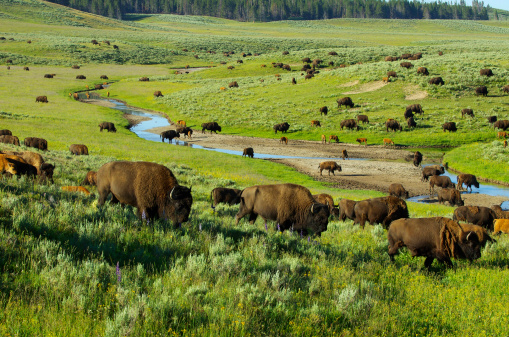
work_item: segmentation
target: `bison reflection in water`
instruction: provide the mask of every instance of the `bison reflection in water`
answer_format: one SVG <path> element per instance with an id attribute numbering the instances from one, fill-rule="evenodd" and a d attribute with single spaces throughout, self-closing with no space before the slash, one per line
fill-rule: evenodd
<path id="1" fill-rule="evenodd" d="M 103 205 L 108 195 L 112 193 L 112 203 L 128 204 L 137 208 L 140 219 L 144 213 L 147 219 L 164 218 L 169 218 L 175 227 L 188 220 L 193 200 L 190 188 L 180 186 L 172 172 L 163 165 L 149 162 L 140 162 L 118 161 L 104 164 L 97 172 L 97 189 L 99 193 L 99 206 Z"/>

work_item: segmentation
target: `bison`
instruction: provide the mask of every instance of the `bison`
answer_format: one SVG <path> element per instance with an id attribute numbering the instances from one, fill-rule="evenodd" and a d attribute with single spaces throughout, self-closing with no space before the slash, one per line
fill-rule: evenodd
<path id="1" fill-rule="evenodd" d="M 506 85 L 502 87 L 502 91 L 505 93 L 509 93 L 509 85 Z"/>
<path id="2" fill-rule="evenodd" d="M 318 235 L 327 230 L 328 220 L 330 214 L 328 206 L 316 202 L 308 189 L 302 186 L 294 184 L 279 184 L 277 185 L 260 185 L 248 187 L 242 191 L 239 211 L 236 215 L 236 225 L 244 217 L 248 214 L 250 223 L 254 223 L 259 214 L 265 220 L 272 220 L 277 222 L 280 232 L 291 228 L 296 231 L 306 231 L 310 230 Z"/>
<path id="3" fill-rule="evenodd" d="M 242 157 L 246 156 L 252 158 L 254 157 L 254 152 L 253 148 L 249 147 L 250 148 L 244 148 L 243 151 Z"/>
<path id="4" fill-rule="evenodd" d="M 417 150 L 414 154 L 413 161 L 414 166 L 417 167 L 421 166 L 421 163 L 423 158 L 422 154 L 418 151 Z"/>
<path id="5" fill-rule="evenodd" d="M 392 141 L 392 140 L 388 138 L 384 138 L 383 140 L 383 144 L 384 146 L 391 145 L 395 145 L 394 141 Z"/>
<path id="6" fill-rule="evenodd" d="M 239 87 L 238 83 L 236 82 L 238 81 L 232 81 L 234 82 L 230 82 L 228 86 L 230 88 L 235 87 Z"/>
<path id="7" fill-rule="evenodd" d="M 407 109 L 408 110 L 405 110 L 404 114 L 404 118 L 406 119 L 413 118 L 414 116 L 413 112 L 412 111 Z"/>
<path id="8" fill-rule="evenodd" d="M 403 62 L 399 64 L 401 65 L 399 66 L 407 68 L 408 69 L 412 68 L 415 66 L 410 62 Z"/>
<path id="9" fill-rule="evenodd" d="M 0 135 L 0 143 L 10 144 L 18 146 L 20 146 L 20 144 L 19 140 L 17 136 L 7 135 Z"/>
<path id="10" fill-rule="evenodd" d="M 337 135 L 330 135 L 329 138 L 329 145 L 332 141 L 333 140 L 337 143 L 339 143 L 339 139 Z"/>
<path id="11" fill-rule="evenodd" d="M 442 125 L 442 127 L 444 132 L 446 131 L 453 132 L 457 131 L 456 123 L 454 122 L 447 122 Z"/>
<path id="12" fill-rule="evenodd" d="M 209 130 L 211 134 L 213 132 L 217 134 L 217 131 L 221 132 L 222 131 L 221 126 L 219 126 L 217 122 L 209 122 L 201 124 L 202 129 L 202 133 L 205 133 L 205 130 Z"/>
<path id="13" fill-rule="evenodd" d="M 273 128 L 276 134 L 277 134 L 278 131 L 286 133 L 290 126 L 287 122 L 282 123 L 278 124 L 277 124 L 273 126 Z"/>
<path id="14" fill-rule="evenodd" d="M 42 138 L 32 137 L 26 137 L 24 140 L 24 145 L 28 147 L 32 147 L 36 148 L 40 150 L 47 150 L 48 148 L 47 140 L 46 140 Z"/>
<path id="15" fill-rule="evenodd" d="M 0 160 L 2 163 L 1 165 L 3 169 L 2 173 L 6 172 L 18 176 L 25 175 L 29 177 L 37 177 L 37 169 L 33 165 L 29 164 L 22 158 L 18 156 L 14 155 L 4 154 L 0 154 Z"/>
<path id="16" fill-rule="evenodd" d="M 357 120 L 360 124 L 361 121 L 363 124 L 368 123 L 369 125 L 369 119 L 367 115 L 357 115 Z"/>
<path id="17" fill-rule="evenodd" d="M 153 97 L 163 97 L 163 96 L 162 92 L 158 90 L 159 91 L 155 91 L 153 95 L 155 96 Z"/>
<path id="18" fill-rule="evenodd" d="M 496 122 L 497 120 L 497 116 L 489 116 L 487 117 L 488 123 L 492 124 Z"/>
<path id="19" fill-rule="evenodd" d="M 508 127 L 509 129 L 509 120 L 497 120 L 493 125 L 494 128 L 502 129 L 504 132 Z"/>
<path id="20" fill-rule="evenodd" d="M 86 185 L 97 186 L 97 172 L 95 171 L 89 171 L 84 179 L 81 183 L 80 185 Z"/>
<path id="21" fill-rule="evenodd" d="M 394 71 L 388 71 L 387 73 L 387 77 L 390 78 L 392 77 L 397 78 L 398 76 L 396 72 Z"/>
<path id="22" fill-rule="evenodd" d="M 390 129 L 395 132 L 398 131 L 396 130 L 402 131 L 402 128 L 398 121 L 392 119 L 392 120 L 385 121 L 387 122 L 385 123 L 386 129 L 386 133 Z"/>
<path id="23" fill-rule="evenodd" d="M 343 149 L 342 152 L 342 158 L 343 160 L 348 159 L 348 154 L 346 149 Z"/>
<path id="24" fill-rule="evenodd" d="M 396 255 L 401 247 L 407 247 L 413 257 L 418 256 L 422 256 L 426 257 L 424 266 L 429 269 L 434 259 L 446 264 L 447 266 L 452 267 L 451 258 L 466 258 L 473 261 L 481 256 L 481 245 L 478 237 L 476 233 L 471 231 L 467 232 L 463 231 L 458 223 L 450 219 L 442 217 L 434 217 L 432 218 L 423 218 L 401 219 L 394 221 L 391 225 L 388 231 L 388 235 L 389 247 L 388 251 L 391 261 L 394 261 L 394 255 Z"/>
<path id="25" fill-rule="evenodd" d="M 503 211 L 500 205 L 493 205 L 490 207 L 496 214 L 496 218 L 501 219 L 509 219 L 509 212 L 505 211 Z"/>
<path id="26" fill-rule="evenodd" d="M 176 132 L 178 132 L 180 134 L 184 134 L 184 137 L 192 138 L 189 136 L 192 135 L 193 131 L 190 127 L 179 125 L 176 128 Z"/>
<path id="27" fill-rule="evenodd" d="M 48 101 L 47 96 L 37 96 L 36 98 L 36 102 L 47 103 L 48 103 Z"/>
<path id="28" fill-rule="evenodd" d="M 45 73 L 44 78 L 53 78 L 54 77 L 53 74 L 46 74 Z"/>
<path id="29" fill-rule="evenodd" d="M 342 170 L 341 166 L 334 161 L 324 161 L 319 164 L 320 175 L 322 175 L 322 171 L 324 170 L 328 170 L 328 175 L 330 175 L 331 171 L 335 176 L 334 171 L 336 171 L 341 172 Z"/>
<path id="30" fill-rule="evenodd" d="M 190 188 L 179 185 L 171 170 L 160 164 L 148 162 L 115 161 L 104 164 L 97 172 L 97 188 L 99 195 L 98 205 L 102 206 L 105 202 L 107 196 L 111 193 L 113 203 L 127 204 L 137 208 L 139 218 L 148 220 L 157 218 L 170 219 L 175 227 L 188 220 L 193 200 Z"/>
<path id="31" fill-rule="evenodd" d="M 429 178 L 430 189 L 429 187 L 430 197 L 434 192 L 434 187 L 437 186 L 443 188 L 456 188 L 455 184 L 453 183 L 452 182 L 450 178 L 446 176 L 434 175 Z"/>
<path id="32" fill-rule="evenodd" d="M 86 79 L 86 76 L 84 75 L 78 75 L 77 74 L 76 79 Z"/>
<path id="33" fill-rule="evenodd" d="M 213 208 L 220 203 L 224 203 L 230 205 L 235 205 L 240 203 L 240 197 L 243 190 L 235 189 L 218 187 L 211 190 L 211 199 Z"/>
<path id="34" fill-rule="evenodd" d="M 320 121 L 314 120 L 311 121 L 311 126 L 320 127 L 321 127 Z"/>
<path id="35" fill-rule="evenodd" d="M 328 111 L 328 107 L 326 106 L 322 106 L 324 107 L 320 107 L 319 109 L 321 116 L 322 114 L 327 115 Z"/>
<path id="36" fill-rule="evenodd" d="M 509 220 L 507 219 L 495 219 L 493 225 L 493 232 L 496 234 L 509 233 Z"/>
<path id="37" fill-rule="evenodd" d="M 430 165 L 432 166 L 427 166 L 423 168 L 422 172 L 422 176 L 421 181 L 428 181 L 429 177 L 435 175 L 440 175 L 445 173 L 445 168 L 441 166 L 437 165 Z M 415 164 L 415 154 L 414 156 L 414 166 Z"/>
<path id="38" fill-rule="evenodd" d="M 150 81 L 148 77 L 142 77 L 138 79 L 140 80 L 138 81 Z"/>
<path id="39" fill-rule="evenodd" d="M 389 227 L 392 221 L 402 218 L 409 218 L 408 209 L 405 201 L 395 196 L 383 197 L 363 200 L 357 202 L 354 208 L 355 218 L 354 223 L 358 223 L 363 229 L 366 221 L 367 221 L 372 225 L 379 222 L 385 228 Z"/>
<path id="40" fill-rule="evenodd" d="M 413 112 L 417 114 L 423 114 L 424 112 L 421 105 L 419 104 L 412 104 L 407 106 L 405 111 Z"/>
<path id="41" fill-rule="evenodd" d="M 475 89 L 476 96 L 477 95 L 481 95 L 486 97 L 488 93 L 488 90 L 486 86 L 480 86 Z"/>
<path id="42" fill-rule="evenodd" d="M 438 202 L 441 203 L 448 201 L 451 206 L 463 206 L 464 202 L 461 198 L 460 192 L 457 190 L 453 188 L 445 188 L 438 191 Z"/>
<path id="43" fill-rule="evenodd" d="M 280 143 L 285 143 L 286 146 L 288 143 L 288 138 L 283 136 L 283 137 L 280 138 Z"/>
<path id="44" fill-rule="evenodd" d="M 468 116 L 475 117 L 472 109 L 466 108 L 462 109 L 461 112 L 462 118 L 466 115 Z"/>
<path id="45" fill-rule="evenodd" d="M 485 76 L 490 77 L 494 75 L 491 69 L 481 69 L 480 72 L 480 76 Z"/>
<path id="46" fill-rule="evenodd" d="M 345 221 L 347 217 L 350 221 L 355 219 L 355 214 L 354 210 L 356 202 L 356 201 L 351 200 L 347 199 L 341 199 L 339 202 L 339 207 L 340 213 L 339 218 L 341 221 Z"/>
<path id="47" fill-rule="evenodd" d="M 444 85 L 444 81 L 443 81 L 442 77 L 434 77 L 429 80 L 429 84 L 436 85 Z"/>
<path id="48" fill-rule="evenodd" d="M 411 117 L 407 119 L 407 122 L 408 128 L 415 128 L 417 125 L 413 117 Z"/>
<path id="49" fill-rule="evenodd" d="M 417 74 L 423 75 L 424 76 L 428 76 L 429 74 L 428 69 L 425 67 L 419 67 L 417 70 Z"/>
<path id="50" fill-rule="evenodd" d="M 463 184 L 467 185 L 466 186 L 466 187 L 467 192 L 469 187 L 470 188 L 470 192 L 472 192 L 472 186 L 479 188 L 479 184 L 477 180 L 475 175 L 469 174 L 459 174 L 457 178 L 457 186 L 458 190 L 462 190 L 463 188 Z"/>
<path id="51" fill-rule="evenodd" d="M 312 195 L 313 197 L 316 201 L 317 202 L 321 204 L 327 205 L 329 208 L 330 215 L 331 215 L 335 218 L 339 218 L 339 210 L 338 205 L 335 205 L 332 196 L 328 194 L 322 193 L 323 194 Z"/>
<path id="52" fill-rule="evenodd" d="M 355 119 L 344 119 L 346 120 L 342 120 L 340 124 L 340 128 L 342 131 L 345 126 L 348 129 L 356 129 L 358 132 L 359 128 L 359 127 Z"/>
<path id="53" fill-rule="evenodd" d="M 358 145 L 362 145 L 362 143 L 366 144 L 364 145 L 367 146 L 367 138 L 357 138 L 356 141 L 360 144 Z"/>
<path id="54" fill-rule="evenodd" d="M 483 227 L 488 229 L 493 230 L 493 221 L 498 217 L 495 211 L 487 207 L 477 206 L 460 206 L 454 210 L 453 220 L 458 221 L 463 221 Z"/>
<path id="55" fill-rule="evenodd" d="M 352 108 L 354 107 L 354 104 L 351 98 L 349 97 L 344 97 L 342 98 L 337 100 L 338 106 L 339 109 L 342 105 Z"/>
<path id="56" fill-rule="evenodd" d="M 72 155 L 88 155 L 88 149 L 86 145 L 82 144 L 72 144 L 69 149 Z"/>
<path id="57" fill-rule="evenodd" d="M 101 122 L 103 123 L 99 124 L 100 130 L 102 133 L 103 129 L 108 131 L 109 132 L 115 132 L 117 131 L 115 127 L 114 123 L 110 122 Z"/>
<path id="58" fill-rule="evenodd" d="M 168 130 L 160 133 L 160 137 L 163 143 L 167 138 L 169 141 L 170 144 L 174 138 L 180 138 L 180 133 L 174 130 Z"/>
<path id="59" fill-rule="evenodd" d="M 398 183 L 392 183 L 389 187 L 389 194 L 396 197 L 407 199 L 409 196 L 409 192 L 404 188 L 402 184 Z"/>

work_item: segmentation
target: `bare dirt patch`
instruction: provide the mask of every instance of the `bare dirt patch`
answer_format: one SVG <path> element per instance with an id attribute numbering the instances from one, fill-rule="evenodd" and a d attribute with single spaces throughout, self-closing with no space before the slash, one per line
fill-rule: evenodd
<path id="1" fill-rule="evenodd" d="M 428 93 L 419 89 L 419 86 L 415 85 L 411 85 L 404 88 L 405 98 L 405 100 L 420 100 L 425 99 L 428 95 Z"/>
<path id="2" fill-rule="evenodd" d="M 359 80 L 355 80 L 350 82 L 348 82 L 340 85 L 337 87 L 349 87 L 359 84 Z"/>
<path id="3" fill-rule="evenodd" d="M 388 84 L 381 81 L 374 81 L 376 82 L 372 82 L 361 85 L 358 89 L 350 91 L 345 92 L 342 94 L 356 94 L 374 91 L 378 90 Z"/>

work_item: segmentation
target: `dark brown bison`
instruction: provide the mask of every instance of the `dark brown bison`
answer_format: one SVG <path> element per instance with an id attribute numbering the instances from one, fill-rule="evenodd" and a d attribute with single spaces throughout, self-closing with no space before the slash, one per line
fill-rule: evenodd
<path id="1" fill-rule="evenodd" d="M 7 135 L 1 135 L 0 138 L 0 143 L 10 144 L 20 146 L 20 144 L 19 140 L 17 136 Z"/>
<path id="2" fill-rule="evenodd" d="M 352 108 L 354 107 L 354 104 L 351 98 L 349 97 L 344 97 L 342 98 L 337 100 L 338 106 L 339 109 L 342 105 Z"/>
<path id="3" fill-rule="evenodd" d="M 387 73 L 387 77 L 390 78 L 392 77 L 397 78 L 398 76 L 396 72 L 394 71 L 388 71 Z"/>
<path id="4" fill-rule="evenodd" d="M 311 126 L 320 127 L 321 127 L 320 121 L 314 120 L 311 121 Z"/>
<path id="5" fill-rule="evenodd" d="M 454 210 L 453 220 L 458 221 L 463 221 L 483 227 L 493 231 L 493 223 L 496 218 L 497 220 L 497 215 L 495 211 L 487 207 L 477 206 L 460 206 Z"/>
<path id="6" fill-rule="evenodd" d="M 221 126 L 219 126 L 217 122 L 207 122 L 201 124 L 202 129 L 202 133 L 205 133 L 205 130 L 209 130 L 211 134 L 213 132 L 217 134 L 217 131 L 221 132 L 222 131 Z"/>
<path id="7" fill-rule="evenodd" d="M 456 123 L 454 122 L 447 122 L 442 125 L 442 127 L 444 132 L 446 131 L 453 132 L 457 131 Z"/>
<path id="8" fill-rule="evenodd" d="M 54 77 L 53 74 L 46 74 L 45 73 L 44 78 L 53 78 Z"/>
<path id="9" fill-rule="evenodd" d="M 355 214 L 354 210 L 356 202 L 356 201 L 351 200 L 347 199 L 341 199 L 339 202 L 339 207 L 340 213 L 339 218 L 341 221 L 345 221 L 347 217 L 350 221 L 355 219 Z"/>
<path id="10" fill-rule="evenodd" d="M 444 81 L 443 81 L 442 77 L 434 77 L 429 80 L 429 84 L 436 85 L 444 85 Z"/>
<path id="11" fill-rule="evenodd" d="M 328 175 L 330 175 L 331 171 L 335 176 L 334 171 L 342 172 L 341 166 L 334 161 L 324 161 L 319 164 L 320 175 L 322 175 L 322 171 L 325 170 L 329 170 Z"/>
<path id="12" fill-rule="evenodd" d="M 39 173 L 40 179 L 41 181 L 45 181 L 47 179 L 49 182 L 54 183 L 53 179 L 54 171 L 56 167 L 56 165 L 48 163 L 42 163 L 40 167 L 40 175 Z"/>
<path id="13" fill-rule="evenodd" d="M 232 81 L 234 82 L 230 82 L 228 86 L 230 88 L 235 87 L 239 87 L 238 83 L 236 82 L 238 81 Z"/>
<path id="14" fill-rule="evenodd" d="M 407 119 L 407 124 L 409 128 L 415 128 L 417 125 L 413 117 L 411 117 Z"/>
<path id="15" fill-rule="evenodd" d="M 212 206 L 216 206 L 220 203 L 224 203 L 230 205 L 235 205 L 240 203 L 240 197 L 243 190 L 235 189 L 218 187 L 211 190 L 211 196 Z"/>
<path id="16" fill-rule="evenodd" d="M 412 57 L 414 55 L 409 53 L 405 53 L 401 55 L 400 58 L 401 59 L 408 59 Z"/>
<path id="17" fill-rule="evenodd" d="M 80 69 L 80 66 L 76 65 L 74 65 L 70 68 L 75 69 Z"/>
<path id="18" fill-rule="evenodd" d="M 277 124 L 273 126 L 273 128 L 276 134 L 277 134 L 278 131 L 285 133 L 286 133 L 290 126 L 287 122 L 285 122 L 283 123 Z"/>
<path id="19" fill-rule="evenodd" d="M 153 97 L 163 97 L 163 95 L 161 91 L 155 91 L 153 95 L 155 96 Z"/>
<path id="20" fill-rule="evenodd" d="M 429 178 L 430 189 L 429 187 L 429 193 L 431 196 L 434 192 L 434 188 L 435 186 L 443 188 L 456 188 L 455 184 L 454 184 L 448 176 L 447 176 L 434 175 Z"/>
<path id="21" fill-rule="evenodd" d="M 291 69 L 290 65 L 286 64 L 285 63 L 282 67 L 283 70 L 291 71 Z"/>
<path id="22" fill-rule="evenodd" d="M 464 224 L 459 224 L 459 225 L 463 231 L 468 232 L 474 232 L 478 237 L 481 247 L 485 247 L 488 241 L 489 242 L 497 242 L 497 241 L 490 237 L 490 236 L 485 228 L 478 225 L 466 223 L 462 223 Z M 461 258 L 465 258 L 467 257 L 463 257 Z"/>
<path id="23" fill-rule="evenodd" d="M 407 247 L 413 257 L 418 256 L 422 256 L 426 257 L 424 265 L 426 268 L 430 268 L 434 258 L 450 267 L 452 266 L 451 258 L 466 258 L 473 261 L 481 256 L 481 245 L 478 237 L 475 232 L 465 232 L 458 223 L 450 219 L 442 217 L 435 217 L 433 218 L 423 218 L 401 219 L 394 221 L 391 225 L 388 231 L 389 248 L 388 251 L 391 261 L 394 261 L 394 255 L 396 255 L 401 247 Z"/>
<path id="24" fill-rule="evenodd" d="M 438 191 L 438 202 L 441 203 L 448 201 L 451 206 L 463 206 L 464 204 L 459 191 L 453 188 L 445 188 Z"/>
<path id="25" fill-rule="evenodd" d="M 283 136 L 283 137 L 280 138 L 280 143 L 284 143 L 286 146 L 288 143 L 288 138 Z"/>
<path id="26" fill-rule="evenodd" d="M 463 188 L 463 184 L 467 185 L 466 186 L 466 187 L 467 192 L 470 187 L 470 192 L 472 192 L 472 186 L 479 188 L 479 184 L 477 180 L 475 175 L 469 174 L 459 174 L 457 178 L 457 186 L 458 190 L 462 190 Z"/>
<path id="27" fill-rule="evenodd" d="M 404 188 L 402 184 L 398 183 L 392 183 L 389 187 L 389 194 L 397 197 L 407 199 L 409 196 L 409 192 Z"/>
<path id="28" fill-rule="evenodd" d="M 302 186 L 293 184 L 281 184 L 277 185 L 261 185 L 248 187 L 242 191 L 239 211 L 236 216 L 236 225 L 244 217 L 248 214 L 250 223 L 254 223 L 259 214 L 265 220 L 272 220 L 277 222 L 280 232 L 291 228 L 295 231 L 306 231 L 310 230 L 318 235 L 327 230 L 328 220 L 330 214 L 327 206 L 316 202 L 308 189 Z"/>
<path id="29" fill-rule="evenodd" d="M 108 76 L 106 75 L 102 75 L 101 74 L 100 79 L 108 80 Z"/>
<path id="30" fill-rule="evenodd" d="M 69 149 L 72 155 L 88 155 L 88 149 L 86 145 L 82 144 L 72 144 Z"/>
<path id="31" fill-rule="evenodd" d="M 445 173 L 445 168 L 441 166 L 437 165 L 430 165 L 432 166 L 427 166 L 423 168 L 422 172 L 422 176 L 421 181 L 428 181 L 430 176 L 436 175 L 440 175 Z M 415 160 L 415 156 L 414 154 L 414 158 Z"/>
<path id="32" fill-rule="evenodd" d="M 190 127 L 179 125 L 177 125 L 176 130 L 179 134 L 183 134 L 185 138 L 186 137 L 190 137 L 191 134 L 192 136 L 193 131 Z"/>
<path id="33" fill-rule="evenodd" d="M 408 118 L 412 118 L 414 117 L 414 113 L 410 110 L 406 109 L 408 110 L 405 110 L 404 114 L 404 118 L 407 120 Z"/>
<path id="34" fill-rule="evenodd" d="M 243 151 L 242 157 L 246 156 L 252 158 L 254 157 L 254 152 L 253 148 L 249 147 L 250 148 L 244 148 Z"/>
<path id="35" fill-rule="evenodd" d="M 421 163 L 423 158 L 422 154 L 418 151 L 417 150 L 414 154 L 413 161 L 414 166 L 417 167 L 421 166 Z"/>
<path id="36" fill-rule="evenodd" d="M 297 82 L 295 78 L 293 76 L 291 82 L 291 83 L 295 85 L 297 84 Z"/>
<path id="37" fill-rule="evenodd" d="M 386 197 L 376 198 L 359 201 L 356 204 L 354 208 L 355 218 L 354 222 L 359 224 L 363 229 L 366 221 L 373 225 L 376 223 L 382 224 L 385 229 L 390 226 L 392 221 L 402 218 L 408 218 L 408 211 L 406 203 L 404 200 L 394 196 L 388 196 Z"/>
<path id="38" fill-rule="evenodd" d="M 342 158 L 343 160 L 348 159 L 348 154 L 346 149 L 343 149 L 342 152 Z"/>
<path id="39" fill-rule="evenodd" d="M 462 118 L 466 115 L 468 116 L 475 117 L 472 109 L 466 108 L 465 108 L 461 110 Z"/>
<path id="40" fill-rule="evenodd" d="M 86 176 L 84 180 L 82 181 L 80 185 L 87 185 L 96 186 L 97 184 L 97 172 L 95 171 L 89 171 Z"/>
<path id="41" fill-rule="evenodd" d="M 26 137 L 24 140 L 24 145 L 28 147 L 32 147 L 36 148 L 40 150 L 47 150 L 48 148 L 47 140 L 46 140 L 42 138 L 32 137 Z"/>
<path id="42" fill-rule="evenodd" d="M 159 164 L 148 162 L 115 161 L 104 164 L 97 172 L 97 188 L 99 195 L 98 205 L 103 206 L 107 196 L 111 193 L 113 203 L 127 204 L 137 208 L 139 218 L 148 220 L 157 218 L 170 219 L 175 227 L 188 220 L 193 200 L 190 188 L 179 185 L 171 170 Z"/>
<path id="43" fill-rule="evenodd" d="M 319 109 L 321 116 L 322 114 L 327 115 L 328 111 L 328 107 L 326 106 L 322 106 L 324 107 L 320 107 Z"/>
<path id="44" fill-rule="evenodd" d="M 417 70 L 417 74 L 424 75 L 424 76 L 428 76 L 429 74 L 428 69 L 425 67 L 419 67 Z"/>
<path id="45" fill-rule="evenodd" d="M 357 115 L 357 120 L 360 124 L 360 122 L 364 123 L 362 124 L 369 123 L 369 119 L 367 115 Z"/>
<path id="46" fill-rule="evenodd" d="M 147 77 L 143 77 L 139 78 L 139 81 L 149 81 L 149 78 Z"/>
<path id="47" fill-rule="evenodd" d="M 86 79 L 86 76 L 82 75 L 78 75 L 77 74 L 76 79 Z"/>
<path id="48" fill-rule="evenodd" d="M 398 121 L 391 119 L 393 120 L 390 120 L 386 121 L 385 126 L 386 124 L 386 133 L 390 129 L 395 132 L 398 131 L 396 130 L 402 131 L 402 128 Z"/>
<path id="49" fill-rule="evenodd" d="M 487 116 L 488 123 L 492 124 L 496 122 L 497 120 L 497 116 L 489 116 L 488 118 Z"/>
<path id="50" fill-rule="evenodd" d="M 509 129 L 509 120 L 497 120 L 493 125 L 494 128 L 502 129 L 504 132 L 508 127 Z"/>
<path id="51" fill-rule="evenodd" d="M 310 79 L 314 77 L 313 73 L 309 73 L 305 75 L 305 80 Z"/>
<path id="52" fill-rule="evenodd" d="M 332 196 L 328 194 L 322 193 L 323 194 L 312 195 L 316 202 L 323 204 L 329 207 L 330 216 L 331 215 L 335 218 L 339 218 L 339 210 L 338 205 L 335 205 Z"/>
<path id="53" fill-rule="evenodd" d="M 502 91 L 505 93 L 509 93 L 509 85 L 506 85 L 502 87 Z"/>
<path id="54" fill-rule="evenodd" d="M 480 86 L 475 89 L 476 96 L 477 95 L 481 95 L 486 97 L 488 93 L 488 90 L 486 86 Z"/>
<path id="55" fill-rule="evenodd" d="M 0 153 L 10 155 L 17 156 L 21 158 L 27 163 L 35 167 L 37 171 L 37 175 L 42 176 L 43 176 L 43 172 L 41 171 L 41 167 L 44 162 L 44 160 L 40 154 L 33 152 L 27 151 L 19 152 L 7 151 L 3 151 Z"/>
<path id="56" fill-rule="evenodd" d="M 7 129 L 2 129 L 4 130 L 0 130 L 0 135 L 8 135 L 12 136 L 12 132 L 11 131 Z"/>
<path id="57" fill-rule="evenodd" d="M 419 104 L 411 104 L 406 107 L 405 111 L 408 111 L 413 112 L 417 114 L 423 114 L 424 112 L 421 105 Z"/>
<path id="58" fill-rule="evenodd" d="M 33 178 L 37 177 L 37 169 L 33 165 L 29 164 L 22 158 L 18 156 L 14 155 L 0 154 L 1 160 L 6 162 L 13 168 L 10 170 L 6 170 L 6 172 L 10 173 L 19 177 L 19 176 L 24 175 Z M 4 166 L 5 168 L 5 163 Z"/>
<path id="59" fill-rule="evenodd" d="M 390 62 L 399 60 L 399 57 L 387 56 L 385 57 L 385 61 Z"/>
<path id="60" fill-rule="evenodd" d="M 174 138 L 180 138 L 180 133 L 174 130 L 168 130 L 160 133 L 160 137 L 162 140 L 163 143 L 167 138 L 169 141 L 170 144 Z"/>
<path id="61" fill-rule="evenodd" d="M 414 67 L 414 65 L 410 62 L 403 62 L 399 64 L 401 65 L 399 66 L 409 69 Z"/>
<path id="62" fill-rule="evenodd" d="M 503 211 L 500 205 L 493 205 L 490 207 L 496 214 L 496 218 L 499 219 L 509 219 L 509 212 L 507 211 Z"/>
<path id="63" fill-rule="evenodd" d="M 485 76 L 490 77 L 494 75 L 491 69 L 481 69 L 480 72 L 480 76 Z"/>
<path id="64" fill-rule="evenodd" d="M 103 85 L 101 84 L 95 84 L 94 87 L 96 90 L 100 90 L 103 89 Z"/>
<path id="65" fill-rule="evenodd" d="M 342 131 L 345 126 L 348 129 L 356 129 L 357 131 L 359 130 L 359 126 L 358 126 L 356 121 L 354 120 L 356 119 L 346 119 L 341 121 L 340 126 L 340 127 Z"/>
<path id="66" fill-rule="evenodd" d="M 47 96 L 37 96 L 36 98 L 36 102 L 47 103 L 48 103 L 48 101 Z"/>
<path id="67" fill-rule="evenodd" d="M 114 123 L 110 122 L 101 122 L 103 123 L 99 124 L 100 130 L 102 133 L 103 129 L 108 131 L 109 132 L 115 132 L 117 131 L 115 127 Z"/>

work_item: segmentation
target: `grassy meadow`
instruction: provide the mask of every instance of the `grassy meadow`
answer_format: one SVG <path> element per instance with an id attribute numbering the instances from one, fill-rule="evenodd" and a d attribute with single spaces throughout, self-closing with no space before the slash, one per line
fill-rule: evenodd
<path id="1" fill-rule="evenodd" d="M 358 227 L 332 219 L 320 239 L 290 232 L 278 233 L 273 223 L 234 224 L 235 206 L 210 207 L 209 192 L 217 186 L 241 188 L 256 184 L 292 182 L 306 186 L 314 193 L 329 193 L 334 197 L 358 200 L 383 195 L 379 192 L 334 189 L 292 169 L 262 160 L 246 160 L 241 157 L 148 141 L 136 137 L 126 128 L 128 124 L 119 111 L 75 101 L 68 94 L 103 82 L 99 76 L 108 75 L 110 97 L 166 114 L 173 120 L 183 119 L 193 127 L 215 119 L 226 133 L 275 139 L 272 126 L 286 120 L 291 126 L 287 136 L 291 139 L 319 140 L 321 134 L 337 134 L 342 142 L 354 143 L 357 137 L 367 137 L 369 144 L 381 144 L 383 138 L 391 137 L 397 144 L 413 148 L 454 147 L 444 157 L 451 167 L 508 183 L 506 150 L 484 117 L 508 118 L 508 98 L 500 88 L 509 83 L 507 58 L 509 22 L 342 20 L 268 22 L 235 22 L 218 18 L 165 15 L 132 15 L 125 21 L 108 19 L 35 0 L 0 0 L 0 66 L 0 129 L 9 129 L 21 139 L 32 136 L 48 139 L 49 151 L 40 154 L 56 166 L 55 185 L 34 184 L 25 178 L 0 180 L 0 335 L 5 336 L 411 336 L 500 336 L 509 334 L 505 283 L 509 282 L 509 240 L 502 236 L 483 250 L 481 258 L 473 263 L 459 260 L 451 270 L 435 262 L 429 272 L 423 268 L 424 258 L 413 258 L 403 251 L 392 264 L 388 258 L 386 231 L 379 226 Z M 194 200 L 189 222 L 176 229 L 161 219 L 148 224 L 138 219 L 133 208 L 108 205 L 98 209 L 95 187 L 90 195 L 62 192 L 60 186 L 80 184 L 87 172 L 113 160 L 146 160 L 168 165 L 182 185 L 192 186 Z M 388 117 L 403 122 L 404 108 L 416 102 L 422 105 L 425 113 L 416 117 L 418 128 L 386 133 L 384 123 Z M 408 203 L 411 217 L 452 216 L 453 207 Z M 410 71 L 382 59 L 407 53 L 424 52 Z M 324 61 L 318 75 L 305 81 L 300 70 L 304 56 Z M 371 119 L 360 131 L 339 130 L 340 121 L 364 113 Z M 446 85 L 436 88 L 415 73 L 418 66 L 427 66 L 432 76 L 443 76 Z M 73 157 L 67 149 L 73 143 L 87 144 L 91 156 Z M 98 123 L 109 120 L 117 125 L 117 133 L 99 132 Z M 356 107 L 337 109 L 336 99 L 349 95 Z M 440 126 L 446 121 L 456 121 L 458 132 L 445 134 Z M 398 78 L 383 86 L 379 83 L 389 70 L 398 72 Z M 175 74 L 175 70 L 187 66 L 208 68 L 187 74 Z M 486 84 L 489 97 L 475 97 L 474 88 Z M 460 110 L 467 107 L 473 108 L 476 118 L 461 118 Z M 496 75 L 489 78 L 479 76 L 479 69 L 490 67 Z M 292 72 L 273 68 L 271 62 L 290 64 Z M 325 105 L 331 110 L 327 116 L 319 116 L 318 108 Z M 312 129 L 311 119 L 321 120 L 322 129 Z M 48 104 L 34 102 L 38 95 L 47 95 Z M 428 94 L 412 101 L 404 97 L 424 92 Z M 153 98 L 155 90 L 161 90 L 165 97 Z M 231 81 L 239 82 L 239 88 L 227 88 Z M 221 52 L 232 50 L 236 53 L 226 58 Z M 15 150 L 15 146 L 1 145 L 1 149 Z M 49 72 L 57 75 L 51 79 L 43 78 Z M 261 55 L 241 57 L 242 52 Z M 143 76 L 151 78 L 149 82 L 138 81 Z"/>

